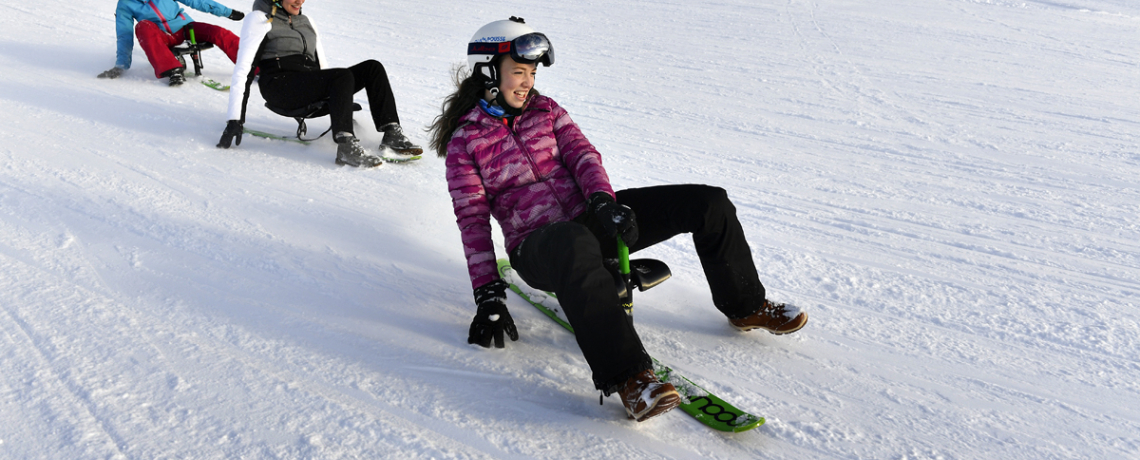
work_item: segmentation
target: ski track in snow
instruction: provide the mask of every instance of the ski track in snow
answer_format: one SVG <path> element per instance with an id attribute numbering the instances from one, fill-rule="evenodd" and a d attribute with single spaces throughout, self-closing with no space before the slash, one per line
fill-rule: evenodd
<path id="1" fill-rule="evenodd" d="M 613 397 L 600 406 L 574 337 L 515 297 L 508 302 L 522 337 L 504 350 L 484 350 L 463 343 L 474 306 L 439 158 L 366 170 L 335 167 L 329 139 L 304 146 L 245 136 L 240 147 L 216 150 L 228 97 L 197 83 L 167 89 L 136 45 L 133 68 L 116 81 L 93 78 L 114 63 L 114 1 L 99 0 L 70 16 L 47 4 L 14 4 L 0 20 L 0 131 L 0 458 L 592 458 L 1062 459 L 1140 458 L 1140 308 L 1140 203 L 1138 5 L 1122 0 L 766 1 L 509 4 L 477 1 L 423 6 L 311 1 L 305 11 L 319 23 L 334 66 L 376 57 L 389 68 L 405 129 L 422 142 L 470 34 L 482 23 L 519 14 L 558 46 L 558 65 L 539 69 L 538 88 L 565 106 L 602 153 L 615 188 L 696 182 L 722 186 L 733 197 L 770 297 L 806 308 L 809 326 L 792 336 L 736 333 L 712 307 L 691 239 L 677 238 L 641 253 L 670 263 L 673 279 L 638 298 L 637 323 L 648 351 L 733 404 L 768 418 L 762 427 L 742 434 L 715 433 L 679 412 L 634 425 Z M 294 122 L 268 113 L 254 89 L 247 127 L 290 134 Z M 217 51 L 205 53 L 205 77 L 226 82 L 232 65 Z M 381 138 L 361 115 L 356 132 L 368 146 Z M 191 10 L 193 18 L 237 30 L 236 23 Z"/>

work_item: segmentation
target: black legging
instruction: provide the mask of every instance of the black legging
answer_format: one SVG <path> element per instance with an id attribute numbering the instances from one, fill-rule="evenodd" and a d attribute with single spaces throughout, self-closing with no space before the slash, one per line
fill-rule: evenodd
<path id="1" fill-rule="evenodd" d="M 591 369 L 596 387 L 609 393 L 630 377 L 651 366 L 651 362 L 628 316 L 621 306 L 615 289 L 614 276 L 604 265 L 604 259 L 616 257 L 616 240 L 601 242 L 580 219 L 547 225 L 529 234 L 510 254 L 511 266 L 530 287 L 554 292 L 576 334 L 576 339 Z M 724 189 L 701 185 L 672 185 L 617 191 L 617 202 L 630 207 L 636 213 L 640 237 L 630 249 L 632 253 L 683 233 L 691 233 L 712 293 L 714 306 L 731 319 L 747 316 L 759 309 L 765 297 L 765 290 L 758 278 L 750 250 L 733 206 Z"/>
<path id="2" fill-rule="evenodd" d="M 368 60 L 346 69 L 340 68 L 309 71 L 289 71 L 274 73 L 259 79 L 259 88 L 264 99 L 270 104 L 287 110 L 301 108 L 328 97 L 332 133 L 346 132 L 353 133 L 352 122 L 353 94 L 365 88 L 376 130 L 389 123 L 399 123 L 395 100 L 386 72 L 382 64 L 375 60 Z"/>

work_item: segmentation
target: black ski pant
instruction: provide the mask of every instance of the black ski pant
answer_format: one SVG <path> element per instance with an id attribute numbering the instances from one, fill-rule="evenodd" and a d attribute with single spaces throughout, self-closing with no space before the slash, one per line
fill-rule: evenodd
<path id="1" fill-rule="evenodd" d="M 531 233 L 510 254 L 511 265 L 529 286 L 555 293 L 575 333 L 577 341 L 591 369 L 596 387 L 609 395 L 630 377 L 651 367 L 652 363 L 633 326 L 632 319 L 621 307 L 615 286 L 615 274 L 605 267 L 604 259 L 617 257 L 616 240 L 600 238 L 589 231 L 582 215 L 573 221 L 549 224 Z M 630 248 L 631 253 L 669 239 L 681 233 L 691 233 L 712 293 L 714 305 L 727 317 L 738 318 L 750 315 L 762 306 L 765 295 L 734 207 L 723 188 L 700 185 L 671 185 L 616 191 L 617 202 L 630 207 L 636 214 L 640 237 Z"/>
<path id="2" fill-rule="evenodd" d="M 288 110 L 301 108 L 328 97 L 332 132 L 354 132 L 352 127 L 353 95 L 362 89 L 366 90 L 372 117 L 377 130 L 389 123 L 399 123 L 395 100 L 385 69 L 379 61 L 367 60 L 351 67 L 308 71 L 288 71 L 274 73 L 259 80 L 259 90 L 268 104 Z"/>

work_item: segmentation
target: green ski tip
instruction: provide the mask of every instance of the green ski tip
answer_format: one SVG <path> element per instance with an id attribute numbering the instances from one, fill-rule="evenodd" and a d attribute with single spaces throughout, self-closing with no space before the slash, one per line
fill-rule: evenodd
<path id="1" fill-rule="evenodd" d="M 216 90 L 221 91 L 229 91 L 230 87 L 214 80 L 206 78 L 201 81 L 203 85 Z"/>
<path id="2" fill-rule="evenodd" d="M 389 163 L 406 163 L 417 160 L 421 159 L 423 155 L 416 155 L 412 156 L 381 156 L 382 160 Z"/>

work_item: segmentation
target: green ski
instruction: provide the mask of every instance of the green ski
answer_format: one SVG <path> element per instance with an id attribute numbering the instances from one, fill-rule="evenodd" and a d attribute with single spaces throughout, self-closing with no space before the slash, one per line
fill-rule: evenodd
<path id="1" fill-rule="evenodd" d="M 243 133 L 272 140 L 279 140 L 298 143 L 308 145 L 315 139 L 310 140 L 300 139 L 296 137 L 289 137 L 246 128 L 243 128 Z M 406 163 L 421 159 L 423 155 L 401 156 L 392 156 L 380 155 L 381 160 L 388 163 Z"/>
<path id="2" fill-rule="evenodd" d="M 423 155 L 399 156 L 394 156 L 380 155 L 380 158 L 384 161 L 390 163 L 405 163 L 421 159 Z"/>
<path id="3" fill-rule="evenodd" d="M 205 78 L 200 82 L 204 85 L 210 88 L 220 91 L 228 91 L 231 87 L 228 85 L 224 85 L 219 82 L 209 78 Z"/>
<path id="4" fill-rule="evenodd" d="M 738 409 L 654 358 L 654 371 L 661 380 L 673 384 L 682 397 L 680 409 L 689 414 L 702 423 L 716 430 L 728 432 L 741 432 L 750 430 L 765 423 L 765 419 Z M 531 288 L 515 276 L 508 260 L 498 259 L 498 269 L 500 276 L 509 284 L 510 289 L 547 316 L 572 333 L 573 329 L 566 319 L 558 304 L 556 296 L 552 293 Z"/>
<path id="5" fill-rule="evenodd" d="M 298 143 L 307 145 L 311 142 L 294 137 L 288 137 L 247 128 L 243 128 L 243 133 L 268 139 L 286 141 Z"/>

